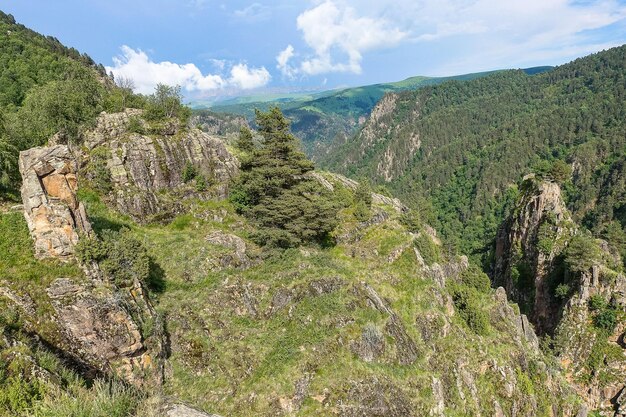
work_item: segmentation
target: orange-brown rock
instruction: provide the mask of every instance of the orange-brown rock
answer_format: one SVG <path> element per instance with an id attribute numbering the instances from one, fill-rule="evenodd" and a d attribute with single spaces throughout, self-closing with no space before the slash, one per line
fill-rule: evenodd
<path id="1" fill-rule="evenodd" d="M 76 198 L 77 182 L 76 172 L 77 166 L 74 158 L 67 145 L 56 145 L 58 146 L 33 148 L 20 153 L 19 166 L 23 181 L 21 190 L 24 207 L 24 212 L 31 235 L 35 242 L 35 255 L 39 258 L 53 257 L 65 261 L 72 258 L 79 233 L 90 233 L 91 227 L 86 217 L 84 209 Z"/>

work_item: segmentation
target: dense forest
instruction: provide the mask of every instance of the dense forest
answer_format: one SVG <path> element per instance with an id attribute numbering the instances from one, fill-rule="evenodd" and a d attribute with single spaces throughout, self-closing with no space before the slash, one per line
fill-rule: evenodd
<path id="1" fill-rule="evenodd" d="M 92 124 L 101 111 L 118 111 L 127 106 L 145 107 L 146 100 L 133 94 L 129 84 L 117 86 L 101 64 L 97 64 L 86 54 L 79 53 L 76 49 L 63 46 L 57 39 L 41 35 L 15 22 L 13 16 L 0 12 L 0 196 L 13 196 L 18 185 L 17 158 L 19 151 L 44 144 L 51 136 L 58 133 L 63 140 L 76 141 L 84 128 Z"/>
<path id="2" fill-rule="evenodd" d="M 341 148 L 331 153 L 320 162 L 324 167 L 351 175 L 369 177 L 374 183 L 386 186 L 401 198 L 420 208 L 421 214 L 443 234 L 449 244 L 486 262 L 498 226 L 511 202 L 518 195 L 518 182 L 530 171 L 549 176 L 553 165 L 567 163 L 572 171 L 562 179 L 568 205 L 577 219 L 597 235 L 607 238 L 624 253 L 626 217 L 624 171 L 626 144 L 626 45 L 586 57 L 537 75 L 529 75 L 521 71 L 504 71 L 466 82 L 454 81 L 388 96 L 392 109 L 376 119 L 371 119 L 361 132 Z"/>
<path id="3" fill-rule="evenodd" d="M 211 108 L 216 112 L 244 115 L 250 122 L 254 122 L 255 109 L 267 110 L 273 106 L 278 106 L 291 121 L 293 131 L 303 142 L 305 152 L 315 160 L 321 159 L 336 145 L 344 142 L 356 133 L 374 107 L 386 93 L 413 90 L 427 86 L 437 85 L 450 80 L 466 81 L 486 76 L 497 71 L 466 74 L 448 77 L 432 77 L 416 76 L 397 82 L 385 83 L 327 91 L 301 97 L 296 96 L 292 99 L 284 98 L 277 100 L 242 102 L 230 102 L 218 103 Z M 536 67 L 523 70 L 526 74 L 534 74 L 549 70 L 552 67 Z M 203 110 L 196 110 L 196 114 L 201 114 Z"/>

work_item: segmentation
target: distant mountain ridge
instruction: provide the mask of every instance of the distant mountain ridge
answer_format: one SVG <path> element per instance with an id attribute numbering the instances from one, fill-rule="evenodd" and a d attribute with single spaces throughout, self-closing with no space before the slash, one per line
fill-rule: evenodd
<path id="1" fill-rule="evenodd" d="M 266 110 L 270 107 L 276 105 L 291 119 L 293 132 L 302 139 L 305 151 L 314 159 L 320 159 L 334 143 L 343 143 L 358 130 L 379 100 L 387 93 L 405 91 L 438 84 L 452 80 L 464 81 L 480 78 L 502 70 L 491 71 L 443 77 L 414 76 L 401 81 L 325 91 L 317 93 L 294 93 L 293 95 L 261 97 L 257 99 L 245 97 L 227 100 L 223 103 L 216 103 L 209 108 L 216 113 L 231 113 L 245 116 L 250 122 L 254 117 L 254 109 Z M 538 74 L 549 70 L 553 67 L 541 66 L 521 70 L 530 75 Z"/>
<path id="2" fill-rule="evenodd" d="M 453 81 L 412 91 L 388 94 L 379 103 L 359 133 L 327 156 L 318 158 L 321 167 L 355 177 L 368 177 L 376 183 L 385 184 L 399 197 L 418 206 L 448 241 L 466 253 L 486 253 L 508 206 L 517 193 L 517 182 L 530 171 L 544 171 L 556 160 L 569 164 L 573 174 L 564 183 L 565 199 L 575 218 L 597 234 L 614 235 L 610 240 L 624 251 L 626 216 L 624 176 L 626 138 L 626 45 L 584 57 L 531 77 L 521 71 L 503 71 L 466 82 Z"/>

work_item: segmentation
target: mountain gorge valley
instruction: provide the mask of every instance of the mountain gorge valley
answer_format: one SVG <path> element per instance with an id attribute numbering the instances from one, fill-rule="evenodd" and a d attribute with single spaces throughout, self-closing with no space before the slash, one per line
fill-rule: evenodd
<path id="1" fill-rule="evenodd" d="M 205 110 L 185 107 L 180 88 L 159 84 L 153 94 L 142 95 L 87 56 L 16 22 L 12 15 L 0 14 L 0 416 L 85 416 L 202 417 L 253 416 L 434 416 L 561 417 L 626 416 L 626 175 L 626 45 L 602 51 L 560 66 L 498 71 L 439 78 L 416 77 L 405 81 L 323 93 L 306 100 L 228 103 Z"/>

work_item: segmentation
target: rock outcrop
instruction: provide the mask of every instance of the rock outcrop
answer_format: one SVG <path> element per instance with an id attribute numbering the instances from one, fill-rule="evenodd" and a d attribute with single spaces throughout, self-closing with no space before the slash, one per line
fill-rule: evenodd
<path id="1" fill-rule="evenodd" d="M 87 220 L 84 208 L 78 201 L 76 197 L 77 183 L 77 164 L 67 145 L 56 145 L 58 146 L 33 148 L 20 153 L 19 168 L 23 180 L 21 190 L 24 212 L 30 232 L 35 242 L 35 255 L 39 258 L 53 257 L 66 261 L 73 258 L 74 247 L 78 240 L 80 233 L 90 234 L 92 228 Z"/>
<path id="2" fill-rule="evenodd" d="M 117 209 L 132 216 L 135 220 L 144 221 L 149 217 L 179 212 L 181 200 L 191 196 L 222 199 L 227 196 L 228 183 L 238 170 L 238 161 L 228 150 L 222 140 L 196 129 L 183 127 L 175 122 L 169 122 L 164 126 L 151 126 L 140 118 L 141 111 L 130 109 L 123 113 L 109 114 L 104 113 L 99 117 L 96 128 L 86 134 L 85 143 L 88 149 L 85 161 L 86 169 L 99 158 L 104 159 L 106 165 L 100 169 L 107 170 L 111 189 L 110 195 Z M 192 186 L 191 181 L 198 181 L 201 176 L 204 183 L 204 187 Z M 129 127 L 132 123 L 136 124 L 134 131 Z M 139 133 L 135 131 L 148 132 L 151 134 Z"/>
<path id="3" fill-rule="evenodd" d="M 136 281 L 129 291 L 119 289 L 101 282 L 77 283 L 67 279 L 57 279 L 46 290 L 55 314 L 50 318 L 59 330 L 61 336 L 57 347 L 76 358 L 96 374 L 112 374 L 136 385 L 157 384 L 162 383 L 162 333 L 160 320 L 147 298 L 141 285 Z"/>
<path id="4" fill-rule="evenodd" d="M 538 181 L 531 177 L 525 180 L 520 200 L 511 216 L 499 230 L 496 240 L 494 279 L 495 283 L 504 287 L 511 298 L 529 312 L 531 321 L 535 324 L 538 333 L 542 334 L 554 331 L 561 306 L 554 298 L 548 280 L 558 254 L 574 232 L 571 218 L 562 200 L 559 186 L 555 183 Z M 540 227 L 551 228 L 549 238 L 553 243 L 549 251 L 541 251 L 538 244 L 540 237 Z"/>
<path id="5" fill-rule="evenodd" d="M 84 279 L 59 278 L 46 287 L 35 303 L 28 294 L 20 295 L 11 290 L 9 282 L 3 282 L 0 294 L 20 310 L 35 333 L 42 325 L 55 329 L 48 342 L 80 364 L 88 375 L 112 374 L 136 385 L 161 381 L 162 333 L 160 319 L 152 307 L 146 293 L 139 282 L 135 280 L 128 288 L 120 288 L 105 278 L 96 265 L 84 265 Z M 35 256 L 70 261 L 74 259 L 74 249 L 81 235 L 90 235 L 92 231 L 83 206 L 77 199 L 77 162 L 66 144 L 32 149 L 20 153 L 20 171 L 23 177 L 22 193 L 24 212 L 35 246 Z M 43 321 L 36 313 L 37 305 L 45 304 L 51 307 L 51 314 Z"/>
<path id="6" fill-rule="evenodd" d="M 607 339 L 607 335 L 594 326 L 594 317 L 601 313 L 594 312 L 590 304 L 593 297 L 604 300 L 612 311 L 626 312 L 626 277 L 621 273 L 614 271 L 606 262 L 620 263 L 605 242 L 591 240 L 600 253 L 589 268 L 581 271 L 569 270 L 564 260 L 568 245 L 577 236 L 583 233 L 573 221 L 561 197 L 560 189 L 557 183 L 541 181 L 529 176 L 523 183 L 521 197 L 512 214 L 499 230 L 496 243 L 496 260 L 493 278 L 496 284 L 503 286 L 510 297 L 524 308 L 539 334 L 553 336 L 560 361 L 570 380 L 591 410 L 601 410 L 608 415 L 621 408 L 619 400 L 626 378 L 626 353 L 621 339 L 626 329 L 626 323 L 617 322 Z M 562 283 L 565 291 L 558 295 L 556 290 L 558 283 Z M 527 335 L 528 323 L 523 321 L 521 330 Z"/>

